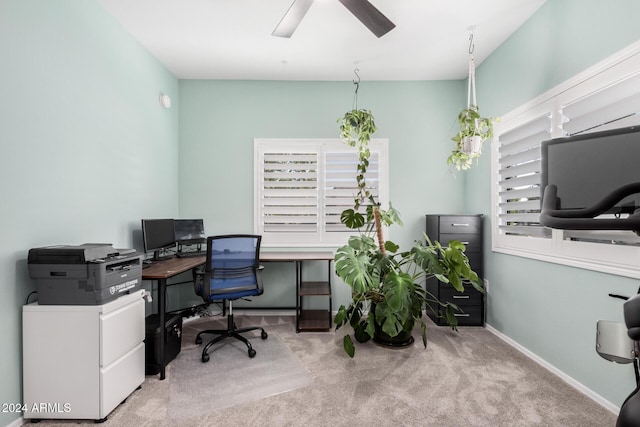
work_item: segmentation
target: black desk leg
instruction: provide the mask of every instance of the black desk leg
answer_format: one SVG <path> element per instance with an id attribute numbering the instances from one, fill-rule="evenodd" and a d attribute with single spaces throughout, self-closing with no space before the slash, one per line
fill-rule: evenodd
<path id="1" fill-rule="evenodd" d="M 302 299 L 300 296 L 300 288 L 302 280 L 301 261 L 295 260 L 294 264 L 296 272 L 296 303 L 296 333 L 300 333 L 300 319 L 302 311 Z"/>
<path id="2" fill-rule="evenodd" d="M 158 309 L 160 333 L 158 351 L 159 349 L 159 354 L 157 356 L 160 362 L 160 380 L 165 380 L 165 344 L 166 336 L 165 321 L 166 299 L 166 279 L 159 279 L 158 284 Z"/>

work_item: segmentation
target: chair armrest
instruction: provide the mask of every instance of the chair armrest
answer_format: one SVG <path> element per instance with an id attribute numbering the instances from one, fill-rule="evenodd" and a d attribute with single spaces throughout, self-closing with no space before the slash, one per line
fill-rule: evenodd
<path id="1" fill-rule="evenodd" d="M 262 273 L 264 269 L 264 266 L 260 265 L 256 268 L 256 276 L 257 286 L 260 290 L 261 294 L 264 291 L 263 286 Z"/>

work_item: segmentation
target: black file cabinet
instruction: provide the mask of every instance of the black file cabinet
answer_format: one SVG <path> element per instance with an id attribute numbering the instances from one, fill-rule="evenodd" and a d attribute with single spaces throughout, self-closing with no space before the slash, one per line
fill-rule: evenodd
<path id="1" fill-rule="evenodd" d="M 426 215 L 426 233 L 432 241 L 438 241 L 443 245 L 448 245 L 448 241 L 457 240 L 465 244 L 466 248 L 465 252 L 469 260 L 472 270 L 476 272 L 479 277 L 483 277 L 482 242 L 482 215 Z M 484 295 L 470 285 L 466 285 L 463 293 L 458 292 L 449 284 L 445 284 L 435 278 L 431 278 L 426 281 L 426 289 L 443 302 L 450 302 L 460 307 L 463 312 L 455 313 L 459 326 L 482 326 L 484 322 L 485 302 Z M 435 315 L 427 308 L 427 314 L 437 325 L 447 325 L 446 320 Z"/>

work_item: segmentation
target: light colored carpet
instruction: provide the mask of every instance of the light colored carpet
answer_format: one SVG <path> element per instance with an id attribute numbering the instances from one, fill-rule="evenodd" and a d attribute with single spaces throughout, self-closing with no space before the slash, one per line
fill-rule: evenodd
<path id="1" fill-rule="evenodd" d="M 203 415 L 216 410 L 254 401 L 309 385 L 314 381 L 308 372 L 277 334 L 271 333 L 265 341 L 261 339 L 259 330 L 244 334 L 250 341 L 257 354 L 254 358 L 249 358 L 246 345 L 238 340 L 228 338 L 210 348 L 210 362 L 201 363 L 201 352 L 204 346 L 215 335 L 205 334 L 201 346 L 194 343 L 197 332 L 206 329 L 220 329 L 225 327 L 221 322 L 203 320 L 186 323 L 183 328 L 183 346 L 181 352 L 171 364 L 168 378 L 170 383 L 168 416 L 178 422 L 185 419 Z"/>
<path id="2" fill-rule="evenodd" d="M 312 384 L 287 392 L 176 421 L 169 416 L 171 380 L 174 364 L 169 365 L 167 381 L 159 381 L 158 376 L 148 377 L 142 387 L 110 414 L 105 426 L 128 427 L 293 426 L 315 427 L 320 426 L 370 427 L 375 426 L 422 426 L 451 427 L 474 426 L 615 427 L 616 416 L 507 344 L 484 328 L 471 327 L 461 328 L 456 332 L 428 323 L 429 346 L 426 350 L 418 343 L 407 349 L 392 350 L 369 343 L 358 345 L 355 359 L 348 358 L 343 352 L 340 332 L 312 333 L 295 333 L 294 317 L 277 316 L 253 317 L 236 316 L 239 324 L 262 324 L 269 334 L 279 336 L 314 379 Z M 43 421 L 40 426 L 68 425 L 76 422 L 57 422 Z M 247 361 L 246 352 L 239 352 L 238 357 Z M 79 424 L 93 425 L 92 421 L 83 421 Z"/>

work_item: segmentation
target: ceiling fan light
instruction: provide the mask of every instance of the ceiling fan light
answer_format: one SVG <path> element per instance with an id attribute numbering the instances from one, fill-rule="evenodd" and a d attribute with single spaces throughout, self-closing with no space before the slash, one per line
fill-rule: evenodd
<path id="1" fill-rule="evenodd" d="M 290 38 L 307 12 L 311 6 L 314 0 L 294 0 L 290 7 L 272 33 L 272 36 L 287 38 Z"/>

